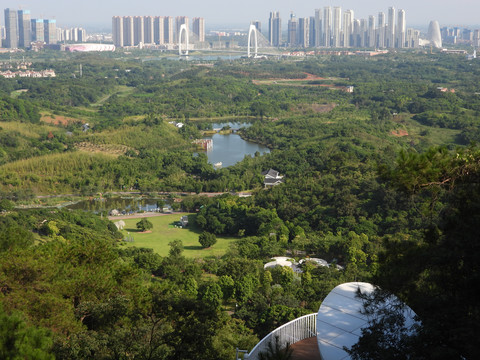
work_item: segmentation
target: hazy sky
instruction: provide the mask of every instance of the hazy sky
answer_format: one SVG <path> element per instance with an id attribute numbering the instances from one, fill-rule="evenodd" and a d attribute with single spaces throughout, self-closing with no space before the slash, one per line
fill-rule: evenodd
<path id="1" fill-rule="evenodd" d="M 285 27 L 291 10 L 299 17 L 313 16 L 314 9 L 326 6 L 341 6 L 343 10 L 350 9 L 354 10 L 355 18 L 367 18 L 369 14 L 377 16 L 379 11 L 387 12 L 389 6 L 405 9 L 407 22 L 407 26 L 420 26 L 427 27 L 430 20 L 438 20 L 441 25 L 471 25 L 480 24 L 480 0 L 376 0 L 315 1 L 311 0 L 240 0 L 236 1 L 220 0 L 119 0 L 1 0 L 1 8 L 27 9 L 31 10 L 32 17 L 41 18 L 56 18 L 58 26 L 76 25 L 81 26 L 103 26 L 107 28 L 111 27 L 111 17 L 115 15 L 168 15 L 172 16 L 185 15 L 191 17 L 205 17 L 207 28 L 213 25 L 225 25 L 230 24 L 240 27 L 247 28 L 250 20 L 261 20 L 264 30 L 268 29 L 267 21 L 270 11 L 279 11 Z M 4 21 L 2 12 L 2 25 Z"/>

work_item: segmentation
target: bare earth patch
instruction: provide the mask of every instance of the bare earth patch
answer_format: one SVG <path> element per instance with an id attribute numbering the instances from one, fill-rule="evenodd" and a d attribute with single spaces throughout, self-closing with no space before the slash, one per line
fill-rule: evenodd
<path id="1" fill-rule="evenodd" d="M 42 121 L 49 124 L 66 126 L 67 125 L 71 123 L 83 123 L 83 121 L 79 119 L 71 118 L 59 115 L 46 114 L 42 115 L 41 120 Z"/>
<path id="2" fill-rule="evenodd" d="M 391 133 L 393 136 L 400 137 L 408 136 L 409 135 L 407 131 L 402 129 L 398 129 L 400 130 L 392 130 Z"/>

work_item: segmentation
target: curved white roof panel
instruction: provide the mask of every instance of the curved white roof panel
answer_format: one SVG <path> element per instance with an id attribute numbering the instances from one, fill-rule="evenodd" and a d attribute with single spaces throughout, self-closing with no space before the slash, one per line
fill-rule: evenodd
<path id="1" fill-rule="evenodd" d="M 361 282 L 352 282 L 339 285 L 329 293 L 322 303 L 317 316 L 317 340 L 321 356 L 323 360 L 333 360 L 350 359 L 349 355 L 343 350 L 343 347 L 351 348 L 358 340 L 361 335 L 361 329 L 368 326 L 368 320 L 367 316 L 360 314 L 363 309 L 363 303 L 361 299 L 356 297 L 358 288 L 363 293 L 369 294 L 373 292 L 374 288 L 372 284 Z M 406 318 L 412 325 L 414 313 L 410 308 L 406 307 L 405 312 Z"/>

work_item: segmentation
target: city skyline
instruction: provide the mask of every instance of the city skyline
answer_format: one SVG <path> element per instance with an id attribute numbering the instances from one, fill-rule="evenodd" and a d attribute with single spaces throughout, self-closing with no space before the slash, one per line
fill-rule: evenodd
<path id="1" fill-rule="evenodd" d="M 480 2 L 471 0 L 460 0 L 456 2 L 433 1 L 429 0 L 421 2 L 410 0 L 393 1 L 389 0 L 381 3 L 371 0 L 367 0 L 359 3 L 352 0 L 323 2 L 308 0 L 301 3 L 293 3 L 289 1 L 278 1 L 268 0 L 260 3 L 252 0 L 245 0 L 241 3 L 228 3 L 216 0 L 205 0 L 201 2 L 185 1 L 180 4 L 176 3 L 167 3 L 160 6 L 154 0 L 141 0 L 134 3 L 119 3 L 112 0 L 99 1 L 84 0 L 81 7 L 71 7 L 58 4 L 58 1 L 48 0 L 39 1 L 29 0 L 11 0 L 4 3 L 4 8 L 22 9 L 37 13 L 39 17 L 56 19 L 59 26 L 70 26 L 111 27 L 112 16 L 136 15 L 141 16 L 148 15 L 201 17 L 205 18 L 209 27 L 223 26 L 242 27 L 247 28 L 252 20 L 258 20 L 264 24 L 268 24 L 269 15 L 271 11 L 278 11 L 284 20 L 281 24 L 286 31 L 286 22 L 292 12 L 298 17 L 307 17 L 314 16 L 315 9 L 327 6 L 337 6 L 343 9 L 354 9 L 356 18 L 367 18 L 371 15 L 375 15 L 380 11 L 385 11 L 391 6 L 403 9 L 409 14 L 409 24 L 426 28 L 431 20 L 437 20 L 442 25 L 455 25 L 474 26 L 480 24 Z"/>

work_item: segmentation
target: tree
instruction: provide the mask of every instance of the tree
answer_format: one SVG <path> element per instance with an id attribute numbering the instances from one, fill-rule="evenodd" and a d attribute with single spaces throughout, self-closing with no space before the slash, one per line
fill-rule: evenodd
<path id="1" fill-rule="evenodd" d="M 216 236 L 215 234 L 204 231 L 199 237 L 199 241 L 201 245 L 203 248 L 207 248 L 213 246 L 217 241 Z"/>
<path id="2" fill-rule="evenodd" d="M 5 313 L 2 306 L 0 304 L 0 358 L 5 359 L 28 359 L 53 360 L 54 356 L 51 353 L 52 341 L 50 333 L 45 329 L 28 326 L 19 314 L 15 313 L 11 315 Z"/>
<path id="3" fill-rule="evenodd" d="M 3 211 L 7 212 L 13 210 L 14 206 L 14 204 L 10 201 L 7 199 L 3 199 L 1 200 L 0 201 L 0 212 L 4 212 Z"/>
<path id="4" fill-rule="evenodd" d="M 259 360 L 288 360 L 292 359 L 293 350 L 287 342 L 286 347 L 282 347 L 278 336 L 275 336 L 275 341 L 270 341 L 267 346 L 267 351 L 259 353 Z"/>
<path id="5" fill-rule="evenodd" d="M 145 231 L 149 230 L 153 228 L 153 225 L 148 219 L 144 218 L 137 222 L 136 225 L 137 229 L 138 229 L 141 231 Z"/>

